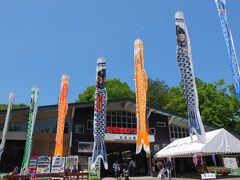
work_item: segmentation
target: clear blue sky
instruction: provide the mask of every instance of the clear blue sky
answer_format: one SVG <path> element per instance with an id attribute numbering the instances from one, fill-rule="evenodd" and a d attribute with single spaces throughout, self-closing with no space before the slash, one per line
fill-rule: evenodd
<path id="1" fill-rule="evenodd" d="M 70 76 L 70 84 L 68 98 L 70 102 L 74 102 L 78 96 L 87 86 L 95 84 L 96 59 L 100 54 L 106 58 L 107 68 L 107 78 L 111 79 L 116 77 L 127 83 L 134 89 L 133 45 L 135 38 L 139 37 L 143 40 L 145 48 L 145 67 L 149 77 L 164 80 L 171 86 L 177 85 L 180 81 L 180 75 L 176 59 L 175 21 L 174 17 L 176 10 L 183 10 L 190 36 L 192 46 L 193 62 L 196 76 L 205 81 L 213 82 L 222 78 L 228 83 L 232 83 L 231 72 L 226 48 L 214 0 L 203 0 L 199 1 L 193 0 L 72 0 L 68 1 L 58 0 L 14 0 L 0 2 L 0 85 L 0 103 L 7 103 L 9 91 L 14 90 L 16 94 L 15 102 L 29 104 L 31 87 L 37 84 L 40 89 L 39 105 L 56 104 L 60 89 L 61 75 L 65 73 Z M 233 35 L 236 49 L 240 59 L 240 0 L 235 0 L 227 1 L 228 19 Z"/>

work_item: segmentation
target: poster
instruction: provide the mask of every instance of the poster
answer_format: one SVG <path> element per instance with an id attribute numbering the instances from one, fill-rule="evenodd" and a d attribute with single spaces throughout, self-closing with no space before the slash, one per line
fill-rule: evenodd
<path id="1" fill-rule="evenodd" d="M 37 170 L 37 174 L 50 173 L 51 157 L 45 156 L 38 156 L 38 161 Z"/>
<path id="2" fill-rule="evenodd" d="M 91 163 L 92 157 L 88 157 L 88 173 L 89 173 L 88 177 L 89 175 L 88 179 L 91 180 L 99 180 L 101 179 L 100 174 L 101 167 L 100 166 L 100 158 L 98 158 L 95 168 L 93 169 L 89 168 L 91 167 Z"/>
<path id="3" fill-rule="evenodd" d="M 38 158 L 38 156 L 31 156 L 29 164 L 29 174 L 34 174 L 32 175 L 36 174 L 37 170 Z"/>
<path id="4" fill-rule="evenodd" d="M 230 158 L 231 157 L 227 157 L 223 158 L 224 163 L 224 167 L 234 169 L 238 169 L 238 167 L 237 163 L 236 158 L 232 157 Z"/>
<path id="5" fill-rule="evenodd" d="M 68 167 L 71 171 L 72 173 L 72 170 L 75 166 L 77 173 L 78 171 L 78 156 L 68 156 L 67 158 L 66 156 L 65 169 Z"/>
<path id="6" fill-rule="evenodd" d="M 65 162 L 65 157 L 54 157 L 53 156 L 52 161 L 51 173 L 55 173 L 64 172 Z"/>

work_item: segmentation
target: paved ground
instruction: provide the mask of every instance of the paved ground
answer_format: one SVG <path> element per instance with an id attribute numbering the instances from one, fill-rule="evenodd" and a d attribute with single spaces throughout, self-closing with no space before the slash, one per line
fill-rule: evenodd
<path id="1" fill-rule="evenodd" d="M 144 177 L 132 177 L 128 180 L 159 180 L 159 178 L 155 177 L 146 176 Z M 201 179 L 201 177 L 180 177 L 176 178 L 172 178 L 172 180 L 192 180 Z M 217 179 L 221 179 L 224 180 L 222 179 L 231 180 L 240 180 L 240 177 L 223 176 L 222 176 L 217 176 Z M 103 178 L 103 180 L 114 180 L 114 178 Z M 168 180 L 168 178 L 165 178 L 165 180 Z"/>

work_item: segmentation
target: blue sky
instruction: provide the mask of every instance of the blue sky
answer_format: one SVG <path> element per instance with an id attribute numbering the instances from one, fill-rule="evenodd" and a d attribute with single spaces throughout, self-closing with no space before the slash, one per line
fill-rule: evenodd
<path id="1" fill-rule="evenodd" d="M 30 100 L 30 88 L 36 84 L 40 87 L 39 105 L 56 104 L 60 88 L 62 74 L 67 74 L 71 77 L 68 98 L 71 103 L 77 99 L 78 94 L 84 90 L 87 86 L 95 84 L 96 61 L 98 56 L 105 56 L 107 65 L 107 78 L 111 79 L 116 77 L 127 83 L 134 89 L 133 44 L 137 36 L 143 40 L 145 49 L 145 67 L 149 77 L 165 80 L 168 85 L 173 86 L 179 84 L 180 76 L 176 59 L 175 21 L 174 17 L 176 10 L 183 10 L 190 35 L 192 47 L 193 60 L 195 75 L 204 81 L 213 82 L 222 78 L 228 83 L 232 83 L 231 72 L 226 48 L 214 0 L 204 0 L 200 1 L 192 0 L 72 0 L 68 1 L 58 0 L 39 0 L 33 1 L 29 0 L 0 1 L 0 85 L 0 103 L 7 103 L 9 91 L 13 90 L 16 94 L 15 102 L 28 104 Z M 236 51 L 240 58 L 240 21 L 239 0 L 227 1 L 228 19 L 233 35 Z"/>

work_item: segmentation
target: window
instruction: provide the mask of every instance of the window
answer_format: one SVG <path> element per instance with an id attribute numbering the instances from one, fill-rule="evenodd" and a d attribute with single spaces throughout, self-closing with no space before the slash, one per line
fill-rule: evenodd
<path id="1" fill-rule="evenodd" d="M 160 148 L 159 144 L 154 144 L 154 151 L 157 152 L 161 149 Z"/>
<path id="2" fill-rule="evenodd" d="M 84 125 L 76 125 L 75 128 L 75 133 L 78 134 L 84 134 Z"/>
<path id="3" fill-rule="evenodd" d="M 151 135 L 155 135 L 156 133 L 156 132 L 155 128 L 150 128 L 150 133 Z"/>
<path id="4" fill-rule="evenodd" d="M 79 142 L 78 145 L 78 152 L 81 152 L 88 153 L 92 152 L 93 148 L 93 142 Z"/>
<path id="5" fill-rule="evenodd" d="M 93 120 L 87 120 L 87 130 L 93 130 Z"/>
<path id="6" fill-rule="evenodd" d="M 166 127 L 166 123 L 164 122 L 157 122 L 157 127 Z"/>
<path id="7" fill-rule="evenodd" d="M 107 114 L 107 126 L 110 127 L 108 126 L 123 128 L 136 128 L 137 124 L 136 120 L 135 113 L 130 112 L 126 111 L 108 111 Z"/>

